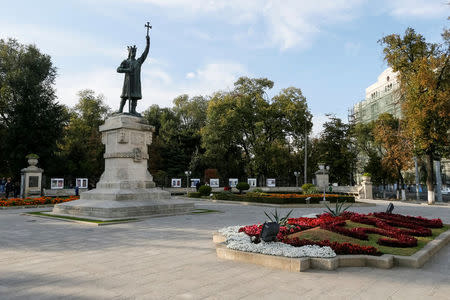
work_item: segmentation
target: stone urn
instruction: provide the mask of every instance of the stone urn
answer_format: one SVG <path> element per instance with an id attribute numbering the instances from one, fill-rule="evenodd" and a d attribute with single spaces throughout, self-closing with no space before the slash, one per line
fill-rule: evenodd
<path id="1" fill-rule="evenodd" d="M 362 178 L 363 182 L 370 182 L 371 180 L 371 176 L 364 176 L 363 174 Z"/>
<path id="2" fill-rule="evenodd" d="M 29 158 L 28 160 L 28 164 L 31 166 L 36 166 L 38 162 L 38 159 L 36 158 Z"/>

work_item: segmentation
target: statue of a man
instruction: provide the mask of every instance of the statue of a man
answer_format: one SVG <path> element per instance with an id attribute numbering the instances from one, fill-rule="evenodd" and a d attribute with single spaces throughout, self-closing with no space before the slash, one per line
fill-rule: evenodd
<path id="1" fill-rule="evenodd" d="M 136 112 L 137 100 L 142 99 L 141 86 L 141 80 L 140 76 L 141 70 L 141 66 L 144 62 L 148 54 L 150 45 L 150 38 L 147 29 L 146 43 L 146 47 L 140 58 L 136 59 L 136 46 L 128 46 L 128 58 L 121 63 L 117 70 L 118 73 L 125 73 L 123 88 L 121 96 L 121 100 L 120 107 L 118 112 L 122 114 L 125 103 L 129 99 L 129 113 L 135 115 L 140 115 Z"/>

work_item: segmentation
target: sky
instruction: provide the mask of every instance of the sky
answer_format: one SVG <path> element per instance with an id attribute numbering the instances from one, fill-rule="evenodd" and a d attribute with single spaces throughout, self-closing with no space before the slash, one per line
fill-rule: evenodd
<path id="1" fill-rule="evenodd" d="M 150 30 L 151 43 L 149 56 L 142 67 L 142 98 L 136 110 L 143 111 L 153 104 L 171 108 L 173 98 L 182 94 L 207 96 L 218 90 L 233 90 L 233 84 L 241 75 L 256 78 L 265 77 L 275 82 L 274 88 L 268 92 L 268 98 L 276 95 L 284 88 L 293 86 L 301 89 L 313 114 L 314 134 L 318 134 L 327 114 L 333 114 L 347 121 L 348 108 L 365 98 L 365 90 L 387 66 L 383 58 L 382 47 L 377 41 L 384 36 L 392 33 L 403 34 L 407 27 L 412 27 L 430 42 L 441 42 L 443 27 L 449 27 L 450 4 L 448 0 L 282 0 L 275 1 L 263 0 L 121 0 L 10 1 L 0 0 L 0 38 L 13 37 L 23 44 L 35 44 L 42 52 L 50 55 L 58 73 L 55 87 L 60 103 L 73 107 L 78 101 L 77 92 L 83 89 L 91 89 L 104 95 L 106 103 L 114 110 L 118 110 L 123 79 L 116 69 L 127 56 L 127 45 L 137 45 L 139 56 L 145 47 L 146 21 L 154 27 Z"/>

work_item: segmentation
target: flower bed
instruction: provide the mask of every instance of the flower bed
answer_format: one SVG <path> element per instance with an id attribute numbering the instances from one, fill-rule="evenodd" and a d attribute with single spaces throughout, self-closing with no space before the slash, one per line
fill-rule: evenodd
<path id="1" fill-rule="evenodd" d="M 222 193 L 217 193 L 213 194 L 213 199 L 222 200 L 248 202 L 270 203 L 273 204 L 306 204 L 307 202 L 306 198 L 310 198 L 309 203 L 313 204 L 317 204 L 324 199 L 322 194 L 302 195 L 304 194 L 280 194 L 258 193 L 249 193 L 241 195 L 224 192 Z M 350 195 L 330 194 L 326 194 L 326 200 L 334 204 L 337 201 L 341 202 L 345 201 L 348 203 L 355 203 L 355 197 Z"/>
<path id="2" fill-rule="evenodd" d="M 0 206 L 4 207 L 17 206 L 32 206 L 50 204 L 56 204 L 71 201 L 80 199 L 79 198 L 79 196 L 70 196 L 66 198 L 55 197 L 57 198 L 49 197 L 27 198 L 16 198 L 4 199 L 0 199 Z"/>
<path id="3" fill-rule="evenodd" d="M 296 247 L 311 246 L 323 246 L 330 247 L 336 254 L 358 254 L 379 255 L 383 253 L 388 253 L 402 255 L 410 255 L 422 247 L 436 236 L 449 228 L 443 225 L 441 219 L 427 219 L 420 217 L 405 216 L 397 214 L 378 213 L 366 214 L 360 214 L 349 212 L 345 212 L 336 218 L 327 213 L 320 215 L 315 218 L 289 218 L 285 224 L 281 225 L 276 241 Z M 247 241 L 253 241 L 253 245 L 258 245 L 263 224 L 256 224 L 239 227 L 237 232 L 245 235 Z M 303 233 L 317 233 L 326 234 L 325 232 L 334 232 L 334 241 L 327 238 L 318 239 L 302 238 Z M 257 247 L 261 246 L 247 246 L 238 248 L 243 251 L 247 248 Z M 410 248 L 411 250 L 403 251 L 402 248 Z M 264 245 L 272 243 L 264 243 Z"/>

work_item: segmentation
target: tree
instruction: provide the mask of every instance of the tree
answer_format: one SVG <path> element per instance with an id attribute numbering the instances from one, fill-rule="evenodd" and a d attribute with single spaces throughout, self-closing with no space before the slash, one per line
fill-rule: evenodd
<path id="1" fill-rule="evenodd" d="M 267 99 L 266 91 L 273 87 L 273 82 L 265 78 L 253 78 L 241 77 L 236 81 L 234 90 L 229 92 L 220 92 L 213 95 L 208 106 L 206 124 L 202 130 L 202 145 L 206 150 L 205 154 L 212 167 L 218 168 L 221 174 L 227 176 L 230 168 L 237 172 L 228 175 L 233 176 L 260 176 L 260 182 L 264 182 L 265 176 L 272 176 L 289 178 L 290 170 L 294 171 L 292 165 L 291 152 L 298 148 L 304 140 L 304 134 L 310 132 L 312 126 L 311 115 L 308 110 L 305 98 L 302 94 L 300 89 L 292 88 L 285 89 L 272 99 Z M 242 164 L 246 173 L 236 170 Z"/>
<path id="2" fill-rule="evenodd" d="M 323 125 L 324 129 L 316 145 L 319 158 L 319 160 L 329 166 L 330 166 L 330 182 L 337 182 L 342 185 L 353 185 L 353 180 L 352 176 L 356 161 L 356 154 L 352 146 L 350 127 L 348 124 L 344 124 L 341 119 L 333 116 L 329 116 L 330 120 Z"/>
<path id="3" fill-rule="evenodd" d="M 155 174 L 160 171 L 164 171 L 167 177 L 176 177 L 183 176 L 185 170 L 192 168 L 193 176 L 201 176 L 206 167 L 202 159 L 202 155 L 204 151 L 201 146 L 201 139 L 200 130 L 204 126 L 206 118 L 206 111 L 208 104 L 208 99 L 201 96 L 190 98 L 186 95 L 181 95 L 173 100 L 174 108 L 161 108 L 157 105 L 153 105 L 144 112 L 144 116 L 155 129 L 153 141 L 149 149 L 149 166 L 151 174 Z"/>
<path id="4" fill-rule="evenodd" d="M 25 156 L 31 152 L 40 155 L 40 165 L 45 168 L 52 164 L 57 146 L 63 135 L 63 129 L 69 119 L 67 109 L 56 101 L 55 89 L 53 87 L 56 75 L 56 69 L 53 65 L 50 56 L 42 53 L 33 45 L 23 45 L 12 39 L 4 40 L 0 38 L 0 129 L 2 134 L 1 139 L 1 157 L 5 160 L 4 169 L 10 175 L 17 175 L 22 167 L 25 167 Z"/>
<path id="5" fill-rule="evenodd" d="M 390 170 L 386 169 L 382 163 L 382 148 L 380 144 L 375 142 L 374 131 L 375 133 L 375 121 L 368 123 L 358 123 L 350 125 L 350 131 L 354 145 L 358 154 L 357 163 L 357 170 L 362 170 L 363 172 L 367 172 L 371 174 L 371 181 L 376 185 L 382 185 L 384 186 L 392 181 L 392 178 Z"/>
<path id="6" fill-rule="evenodd" d="M 104 169 L 104 158 L 103 160 L 104 147 L 101 140 L 101 135 L 99 131 L 99 126 L 103 124 L 111 109 L 104 103 L 104 96 L 100 94 L 96 96 L 93 90 L 86 89 L 78 92 L 79 101 L 75 107 L 70 112 L 70 121 L 65 131 L 65 135 L 61 148 L 61 156 L 65 159 L 64 170 L 59 170 L 60 174 L 69 174 L 76 177 L 87 177 L 93 183 L 98 181 Z"/>
<path id="7" fill-rule="evenodd" d="M 415 32 L 413 28 L 408 28 L 403 36 L 392 34 L 384 37 L 379 41 L 384 47 L 385 59 L 395 72 L 398 72 L 400 81 L 400 98 L 402 102 L 402 110 L 408 133 L 413 140 L 416 154 L 424 156 L 427 172 L 428 203 L 434 203 L 434 190 L 432 161 L 450 152 L 448 129 L 450 128 L 450 92 L 449 88 L 450 82 L 450 66 L 449 62 L 450 46 L 450 34 L 448 30 L 443 30 L 443 44 L 427 43 L 422 35 Z"/>
<path id="8" fill-rule="evenodd" d="M 397 181 L 397 189 L 398 191 L 401 185 L 402 192 L 402 199 L 405 200 L 404 196 L 404 178 L 401 172 L 407 170 L 411 167 L 412 161 L 412 145 L 405 132 L 401 121 L 390 114 L 386 113 L 380 115 L 375 124 L 373 133 L 375 138 L 375 142 L 381 146 L 383 155 L 381 161 L 383 167 L 390 172 L 390 173 Z M 398 193 L 396 198 L 399 198 Z"/>

